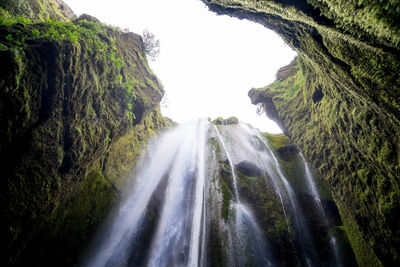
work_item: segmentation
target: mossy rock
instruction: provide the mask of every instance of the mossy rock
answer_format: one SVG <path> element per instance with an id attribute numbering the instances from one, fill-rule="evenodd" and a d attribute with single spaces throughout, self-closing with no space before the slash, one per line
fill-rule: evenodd
<path id="1" fill-rule="evenodd" d="M 230 117 L 226 119 L 221 118 L 223 117 L 219 117 L 212 121 L 216 125 L 232 125 L 239 124 L 239 120 L 235 117 Z"/>
<path id="2" fill-rule="evenodd" d="M 16 17 L 20 16 L 28 18 L 34 20 L 39 21 L 43 21 L 49 19 L 60 20 L 66 22 L 72 20 L 77 16 L 73 12 L 63 1 L 59 0 L 0 0 L 0 8 L 9 12 L 12 16 Z"/>
<path id="3" fill-rule="evenodd" d="M 241 173 L 246 176 L 256 177 L 260 177 L 262 175 L 262 171 L 260 170 L 258 166 L 253 163 L 249 161 L 242 161 L 235 165 L 235 170 Z"/>
<path id="4" fill-rule="evenodd" d="M 289 46 L 299 53 L 296 61 L 280 71 L 277 80 L 266 88 L 254 89 L 249 93 L 253 103 L 263 105 L 268 116 L 277 122 L 286 135 L 290 137 L 327 183 L 332 191 L 346 230 L 360 266 L 400 266 L 400 247 L 399 226 L 392 224 L 392 208 L 397 206 L 389 197 L 400 191 L 398 175 L 400 168 L 400 69 L 400 47 L 399 14 L 400 2 L 334 1 L 279 1 L 203 0 L 211 9 L 220 14 L 225 14 L 257 22 L 277 32 Z"/>
<path id="5" fill-rule="evenodd" d="M 94 195 L 92 200 L 81 196 L 72 198 L 78 192 L 89 192 L 93 188 L 111 185 L 111 191 L 117 197 L 119 191 L 124 185 L 124 180 L 132 168 L 148 138 L 167 125 L 159 110 L 159 104 L 164 93 L 161 84 L 149 68 L 141 37 L 132 33 L 125 33 L 86 17 L 70 22 L 63 22 L 54 20 L 34 21 L 27 18 L 12 16 L 12 12 L 0 11 L 0 56 L 2 63 L 0 77 L 0 154 L 2 178 L 1 185 L 1 226 L 3 247 L 7 247 L 1 260 L 5 266 L 27 263 L 39 266 L 45 265 L 46 258 L 36 257 L 46 251 L 57 250 L 39 244 L 41 240 L 59 235 L 67 238 L 61 228 L 53 229 L 64 223 L 57 217 L 66 215 L 61 210 L 68 211 L 68 221 L 79 221 L 80 213 L 73 219 L 74 208 L 64 204 L 69 200 L 75 203 L 82 197 L 90 209 L 81 226 L 72 226 L 76 240 L 66 242 L 70 248 L 61 254 L 57 265 L 64 266 L 74 262 L 79 246 L 84 244 L 112 203 L 111 197 L 102 197 L 103 203 Z M 93 179 L 92 170 L 99 174 Z M 41 237 L 42 233 L 47 233 L 47 228 L 49 235 Z M 48 257 L 49 263 L 54 258 Z"/>

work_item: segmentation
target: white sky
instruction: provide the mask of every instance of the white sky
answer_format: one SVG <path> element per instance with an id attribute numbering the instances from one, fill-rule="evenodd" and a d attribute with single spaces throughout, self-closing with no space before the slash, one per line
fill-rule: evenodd
<path id="1" fill-rule="evenodd" d="M 295 52 L 285 45 L 282 39 L 273 32 L 258 24 L 225 16 L 218 16 L 214 13 L 209 11 L 201 1 L 195 0 L 64 0 L 73 10 L 78 15 L 85 13 L 91 15 L 106 23 L 140 34 L 146 29 L 153 33 L 160 39 L 161 51 L 156 61 L 150 63 L 151 67 L 164 86 L 166 93 L 166 100 L 162 108 L 162 114 L 178 122 L 182 122 L 197 117 L 209 117 L 213 119 L 219 116 L 226 117 L 237 116 L 241 121 L 249 123 L 263 131 L 275 133 L 281 132 L 278 126 L 264 115 L 258 116 L 256 112 L 256 107 L 252 105 L 247 95 L 249 90 L 254 87 L 263 87 L 273 82 L 278 69 L 288 64 L 295 57 Z"/>

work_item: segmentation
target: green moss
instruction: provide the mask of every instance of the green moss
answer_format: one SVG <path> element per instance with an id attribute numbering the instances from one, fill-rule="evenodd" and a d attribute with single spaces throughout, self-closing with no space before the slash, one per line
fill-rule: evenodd
<path id="1" fill-rule="evenodd" d="M 374 36 L 374 38 L 380 38 L 396 45 L 399 45 L 399 26 L 397 22 L 400 17 L 398 13 L 400 7 L 399 3 L 392 1 L 377 2 L 360 0 L 362 1 L 336 1 L 326 0 L 318 1 L 314 0 L 309 2 L 320 8 L 322 14 L 335 21 L 336 24 L 341 28 L 355 36 L 362 36 L 367 37 Z"/>
<path id="2" fill-rule="evenodd" d="M 278 134 L 262 133 L 263 135 L 266 139 L 273 150 L 275 151 L 286 146 L 290 144 L 293 144 L 291 140 L 286 136 L 283 134 Z"/>
<path id="3" fill-rule="evenodd" d="M 237 172 L 237 184 L 239 193 L 241 200 L 252 210 L 257 222 L 269 243 L 277 262 L 284 265 L 295 265 L 297 260 L 296 253 L 293 249 L 293 241 L 294 239 L 293 232 L 289 223 L 286 219 L 279 197 L 274 190 L 269 177 L 257 177 L 247 176 L 240 172 Z"/>
<path id="4" fill-rule="evenodd" d="M 62 203 L 52 217 L 50 225 L 40 235 L 34 242 L 43 242 L 44 246 L 35 255 L 36 260 L 46 256 L 48 264 L 53 264 L 58 265 L 59 259 L 64 259 L 63 265 L 70 265 L 74 263 L 73 259 L 70 255 L 78 255 L 83 247 L 87 246 L 91 239 L 93 233 L 99 222 L 104 219 L 116 197 L 115 191 L 110 184 L 98 170 L 93 170 L 72 194 L 68 200 Z M 63 247 L 59 250 L 54 250 L 53 247 Z"/>
<path id="5" fill-rule="evenodd" d="M 373 181 L 383 181 L 379 187 L 392 187 L 393 183 L 387 177 L 380 179 L 372 178 L 385 169 L 387 164 L 397 164 L 392 159 L 398 158 L 392 147 L 393 141 L 381 141 L 386 136 L 394 136 L 388 132 L 378 134 L 375 120 L 367 119 L 382 115 L 382 113 L 375 113 L 370 109 L 362 110 L 358 107 L 357 112 L 348 112 L 349 106 L 366 106 L 361 99 L 355 98 L 353 103 L 349 102 L 349 97 L 329 89 L 329 83 L 322 75 L 315 77 L 311 71 L 311 67 L 305 61 L 301 61 L 309 78 L 298 97 L 292 98 L 285 93 L 285 89 L 290 90 L 290 83 L 281 88 L 273 85 L 264 89 L 273 95 L 273 100 L 294 140 L 301 145 L 305 154 L 317 164 L 325 179 L 341 195 L 343 200 L 353 207 L 352 212 L 348 211 L 344 214 L 356 213 L 363 217 L 372 211 L 379 212 L 376 203 L 371 202 L 372 192 L 378 193 L 377 189 L 373 192 L 370 188 L 376 186 Z M 352 232 L 349 236 L 360 263 L 365 253 L 361 251 L 368 247 L 360 236 L 355 233 L 359 228 L 350 227 Z M 375 220 L 369 220 L 370 227 L 377 229 L 382 228 L 382 220 L 374 216 Z M 380 170 L 375 164 L 366 164 L 365 159 L 377 161 L 381 164 Z M 315 101 L 314 94 L 319 90 L 323 90 L 322 98 Z M 353 195 L 352 205 L 345 196 Z M 327 96 L 327 90 L 335 96 Z M 379 156 L 375 158 L 371 158 L 372 153 Z M 373 247 L 377 246 L 377 242 L 373 242 Z M 339 101 L 345 97 L 346 102 Z M 383 125 L 378 129 L 386 129 Z M 348 135 L 349 131 L 356 135 Z M 361 204 L 355 205 L 354 200 Z M 343 179 L 347 176 L 353 179 Z M 365 135 L 359 133 L 370 132 Z M 335 143 L 338 139 L 341 143 Z M 335 177 L 341 177 L 340 181 Z M 274 140 L 270 140 L 273 145 Z M 345 223 L 350 223 L 347 219 Z M 390 253 L 390 249 L 385 252 Z M 366 261 L 371 261 L 370 257 Z M 340 208 L 344 208 L 343 204 Z"/>
<path id="6" fill-rule="evenodd" d="M 218 125 L 234 125 L 239 123 L 239 120 L 235 117 L 230 117 L 226 119 L 221 118 L 223 117 L 219 117 L 214 120 L 213 119 L 213 124 Z"/>
<path id="7" fill-rule="evenodd" d="M 223 180 L 220 181 L 221 186 L 222 198 L 221 217 L 226 221 L 228 220 L 230 211 L 230 203 L 233 197 L 233 194 L 226 182 Z"/>
<path id="8" fill-rule="evenodd" d="M 107 156 L 104 160 L 103 171 L 108 180 L 119 190 L 122 191 L 132 170 L 134 166 L 133 163 L 138 161 L 139 157 L 146 147 L 148 140 L 162 129 L 166 128 L 168 125 L 166 121 L 162 116 L 158 108 L 151 112 L 141 123 L 137 125 L 129 132 L 114 143 L 107 153 Z"/>
<path id="9" fill-rule="evenodd" d="M 247 1 L 235 0 L 215 1 L 203 1 L 213 10 L 221 14 L 227 14 L 256 21 L 273 30 L 283 37 L 286 43 L 298 52 L 297 65 L 278 71 L 278 79 L 273 84 L 252 93 L 252 101 L 256 103 L 263 102 L 264 107 L 271 119 L 275 120 L 312 163 L 331 189 L 339 208 L 347 233 L 360 265 L 398 265 L 400 258 L 398 253 L 400 245 L 398 228 L 390 223 L 391 219 L 384 214 L 389 214 L 393 203 L 390 198 L 390 193 L 399 191 L 398 171 L 400 170 L 399 136 L 400 122 L 400 92 L 399 81 L 400 62 L 398 58 L 399 48 L 399 4 L 391 2 L 311 0 L 305 1 Z"/>
<path id="10" fill-rule="evenodd" d="M 7 10 L 8 14 L 16 17 L 21 16 L 26 17 L 33 20 L 39 20 L 54 19 L 58 20 L 67 21 L 74 18 L 75 16 L 68 6 L 65 5 L 65 3 L 56 2 L 52 0 L 0 0 L 0 8 Z"/>
<path id="11" fill-rule="evenodd" d="M 85 196 L 70 199 L 75 194 L 84 194 L 88 191 L 79 187 L 86 182 L 86 174 L 96 169 L 113 189 L 112 194 L 123 188 L 127 175 L 131 170 L 148 138 L 168 124 L 157 109 L 163 94 L 163 89 L 142 58 L 144 53 L 140 37 L 132 33 L 124 33 L 95 21 L 77 20 L 72 23 L 55 21 L 31 22 L 27 20 L 16 20 L 2 12 L 0 43 L 5 46 L 0 51 L 0 57 L 3 64 L 0 73 L 0 106 L 2 113 L 0 120 L 0 160 L 5 163 L 1 169 L 4 176 L 1 186 L 3 197 L 1 203 L 5 210 L 1 213 L 6 238 L 2 241 L 10 248 L 7 253 L 12 264 L 31 264 L 43 265 L 47 261 L 50 265 L 65 266 L 76 260 L 76 253 L 93 233 L 101 218 L 96 215 L 110 205 L 110 198 L 104 197 L 100 206 L 98 197 L 82 209 L 95 205 L 99 210 L 93 208 L 90 223 L 75 231 L 81 231 L 81 239 L 74 235 L 75 241 L 65 239 L 75 249 L 67 249 L 63 255 L 53 252 L 60 246 L 48 247 L 39 244 L 46 244 L 41 237 L 51 239 L 61 228 L 54 229 L 51 223 L 63 224 L 58 217 L 62 215 L 65 203 L 78 201 Z M 70 211 L 64 220 L 79 221 L 74 215 Z M 50 255 L 54 253 L 55 257 L 40 257 L 45 250 Z M 45 229 L 52 229 L 47 236 Z M 148 87 L 148 79 L 154 82 Z M 68 237 L 63 234 L 61 240 Z"/>
<path id="12" fill-rule="evenodd" d="M 351 214 L 343 214 L 344 209 L 339 206 L 339 211 L 341 212 L 341 216 L 344 224 L 344 228 L 349 240 L 351 241 L 351 246 L 357 259 L 358 264 L 361 266 L 383 266 L 382 262 L 377 259 L 371 249 L 365 241 L 365 240 L 360 233 L 359 227 L 355 220 L 351 218 Z M 363 254 L 367 251 L 371 252 L 368 254 Z"/>
<path id="13" fill-rule="evenodd" d="M 215 119 L 214 118 L 213 123 L 216 125 L 222 125 L 224 120 L 222 117 L 219 117 Z"/>

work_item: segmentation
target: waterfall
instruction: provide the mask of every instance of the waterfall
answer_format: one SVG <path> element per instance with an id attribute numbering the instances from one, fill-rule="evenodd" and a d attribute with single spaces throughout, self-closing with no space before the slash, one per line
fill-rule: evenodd
<path id="1" fill-rule="evenodd" d="M 131 185 L 127 187 L 120 204 L 114 210 L 94 241 L 81 266 L 95 267 L 110 266 L 214 266 L 271 266 L 282 265 L 280 261 L 287 262 L 286 266 L 293 265 L 320 266 L 315 247 L 308 231 L 308 227 L 293 190 L 277 158 L 264 137 L 255 129 L 243 124 L 226 126 L 212 126 L 207 120 L 195 120 L 165 132 L 149 144 L 147 151 L 133 175 Z M 313 198 L 323 213 L 321 201 L 309 169 L 304 160 L 307 185 Z M 330 242 L 333 248 L 337 240 L 331 239 Z M 249 167 L 243 169 L 243 163 Z"/>
<path id="2" fill-rule="evenodd" d="M 259 133 L 259 131 L 244 124 L 241 124 L 241 127 L 250 135 L 256 136 L 260 140 L 267 150 L 272 159 L 279 177 L 284 187 L 286 195 L 292 211 L 294 216 L 294 225 L 299 239 L 304 260 L 307 266 L 316 266 L 319 261 L 314 244 L 311 237 L 307 226 L 301 210 L 298 204 L 292 188 L 290 184 L 287 179 L 283 173 L 282 169 L 277 159 L 265 138 Z M 268 169 L 268 170 L 273 178 L 272 170 Z M 278 195 L 284 195 L 282 191 Z M 278 186 L 276 190 L 280 190 Z"/>
<path id="3" fill-rule="evenodd" d="M 146 161 L 142 164 L 147 167 L 142 168 L 137 177 L 136 185 L 127 193 L 127 197 L 121 202 L 114 219 L 112 223 L 108 228 L 105 234 L 100 237 L 100 243 L 95 245 L 95 252 L 87 261 L 85 265 L 94 267 L 103 266 L 107 266 L 108 262 L 113 258 L 120 258 L 122 262 L 127 260 L 130 239 L 139 229 L 140 224 L 149 201 L 158 184 L 170 165 L 172 164 L 174 157 L 184 138 L 184 134 L 186 125 L 174 131 L 169 132 L 160 137 L 158 141 L 150 145 L 150 152 Z"/>
<path id="4" fill-rule="evenodd" d="M 251 247 L 250 249 L 255 255 L 252 264 L 256 264 L 259 266 L 270 266 L 272 265 L 266 244 L 266 240 L 264 240 L 262 233 L 253 216 L 246 206 L 241 201 L 237 186 L 237 178 L 235 173 L 235 169 L 233 161 L 222 137 L 217 127 L 214 124 L 214 128 L 224 152 L 228 160 L 231 170 L 234 189 L 236 202 L 234 206 L 236 211 L 235 240 L 236 241 L 233 247 L 239 247 L 238 251 L 239 253 L 247 248 Z M 238 259 L 235 263 L 239 266 L 243 265 L 241 261 L 243 259 Z"/>
<path id="5" fill-rule="evenodd" d="M 192 227 L 190 247 L 189 262 L 189 266 L 197 266 L 199 262 L 199 243 L 201 235 L 201 223 L 202 219 L 201 217 L 202 213 L 204 213 L 204 197 L 205 175 L 205 152 L 204 154 L 206 144 L 205 133 L 205 122 L 202 120 L 198 138 L 200 143 L 199 146 L 197 158 L 197 179 L 195 200 L 194 207 L 194 211 Z M 202 221 L 206 221 L 204 217 Z M 203 228 L 204 230 L 204 223 Z"/>
<path id="6" fill-rule="evenodd" d="M 229 153 L 228 152 L 224 142 L 219 131 L 218 130 L 217 126 L 214 125 L 215 132 L 217 133 L 218 139 L 219 140 L 227 158 L 231 169 L 232 176 L 234 188 L 235 197 L 237 202 L 240 203 L 239 196 L 237 188 L 237 181 L 235 172 L 234 165 Z"/>
<path id="7" fill-rule="evenodd" d="M 304 164 L 304 167 L 306 175 L 306 179 L 309 190 L 314 200 L 318 206 L 318 209 L 323 216 L 324 217 L 326 217 L 323 209 L 321 200 L 315 184 L 313 180 L 312 175 L 304 156 L 301 152 L 300 154 L 301 158 Z"/>
<path id="8" fill-rule="evenodd" d="M 318 207 L 318 212 L 319 210 L 320 215 L 323 219 L 324 223 L 326 227 L 330 227 L 324 210 L 322 204 L 321 199 L 314 181 L 312 176 L 311 171 L 303 154 L 301 152 L 300 154 L 301 158 L 304 164 L 304 166 L 306 177 L 307 185 L 310 192 L 312 196 Z M 335 237 L 335 236 L 332 235 L 328 238 L 330 238 L 330 242 L 329 243 L 332 249 L 333 254 L 335 257 L 336 262 L 337 266 L 342 266 L 342 264 L 340 260 L 339 250 L 337 245 L 337 241 Z"/>
<path id="9" fill-rule="evenodd" d="M 281 178 L 287 193 L 289 200 L 291 206 L 294 214 L 295 225 L 298 235 L 302 249 L 303 254 L 305 258 L 307 266 L 313 266 L 318 260 L 315 251 L 314 245 L 310 237 L 309 231 L 304 221 L 300 208 L 294 195 L 294 191 L 283 173 L 279 163 L 268 144 L 267 143 L 264 138 L 260 138 L 271 154 L 274 162 L 280 178 Z M 261 136 L 258 134 L 259 138 Z M 312 263 L 314 259 L 314 264 Z"/>
<path id="10" fill-rule="evenodd" d="M 184 242 L 188 242 L 187 238 L 183 241 L 179 237 L 192 235 L 183 233 L 181 228 L 187 227 L 185 216 L 191 212 L 187 198 L 193 190 L 195 176 L 200 177 L 198 181 L 199 195 L 201 195 L 205 177 L 201 178 L 204 167 L 198 168 L 197 174 L 195 173 L 197 161 L 201 163 L 203 155 L 201 151 L 196 154 L 196 149 L 204 147 L 204 141 L 205 121 L 199 121 L 180 126 L 175 129 L 164 134 L 158 140 L 151 144 L 147 158 L 141 163 L 142 167 L 136 176 L 136 182 L 119 207 L 113 221 L 104 234 L 100 234 L 100 243 L 95 245 L 95 252 L 86 259 L 84 266 L 99 266 L 128 265 L 132 245 L 141 229 L 143 220 L 150 200 L 162 180 L 167 179 L 168 185 L 166 190 L 162 213 L 152 246 L 149 266 L 162 266 L 167 264 L 165 257 L 180 240 L 184 250 Z M 198 209 L 202 207 L 202 197 L 195 196 L 196 208 L 194 224 L 198 223 Z M 192 231 L 194 235 L 199 234 L 198 226 L 194 226 Z M 195 258 L 197 251 L 192 250 Z"/>

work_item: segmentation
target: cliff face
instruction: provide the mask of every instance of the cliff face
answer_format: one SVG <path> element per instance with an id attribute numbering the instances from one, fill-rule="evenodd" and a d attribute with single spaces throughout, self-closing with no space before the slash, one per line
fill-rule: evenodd
<path id="1" fill-rule="evenodd" d="M 125 179 L 131 170 L 146 140 L 157 131 L 168 124 L 159 112 L 159 103 L 164 93 L 161 85 L 148 66 L 141 37 L 132 33 L 125 33 L 99 23 L 96 19 L 86 15 L 67 23 L 55 20 L 33 22 L 25 17 L 17 17 L 11 14 L 26 14 L 10 7 L 9 12 L 1 9 L 0 30 L 0 113 L 1 231 L 4 260 L 4 265 L 70 266 L 75 262 L 79 251 L 86 245 L 98 223 L 102 220 L 125 183 Z M 59 1 L 13 1 L 31 6 L 34 11 L 32 3 L 51 6 Z M 40 20 L 36 12 L 31 18 Z M 2 7 L 9 7 L 2 1 Z"/>
<path id="2" fill-rule="evenodd" d="M 315 198 L 310 194 L 310 189 L 308 183 L 305 179 L 306 175 L 305 164 L 302 157 L 297 148 L 288 137 L 283 134 L 272 134 L 264 133 L 264 135 L 276 155 L 283 172 L 288 181 L 291 185 L 295 196 L 298 201 L 299 210 L 303 212 L 304 219 L 309 227 L 309 230 L 317 248 L 317 252 L 322 259 L 331 253 L 331 248 L 330 237 L 335 237 L 338 251 L 338 264 L 344 266 L 355 266 L 357 265 L 354 253 L 351 247 L 336 205 L 330 190 L 327 186 L 326 182 L 320 178 L 315 170 L 310 170 L 316 188 L 319 194 L 320 200 L 326 216 L 325 220 L 320 215 L 316 206 Z M 322 262 L 321 266 L 330 266 L 333 262 Z M 294 264 L 289 264 L 289 266 L 294 266 Z"/>
<path id="3" fill-rule="evenodd" d="M 210 9 L 218 13 L 255 21 L 277 32 L 298 54 L 298 59 L 278 72 L 276 81 L 267 87 L 250 91 L 253 103 L 264 105 L 267 115 L 278 123 L 319 171 L 322 178 L 327 181 L 339 210 L 359 265 L 364 266 L 399 265 L 400 261 L 400 230 L 399 226 L 400 202 L 400 86 L 399 12 L 399 3 L 387 2 L 376 4 L 364 1 L 233 1 L 204 0 Z"/>
<path id="4" fill-rule="evenodd" d="M 6 10 L 13 16 L 22 16 L 29 19 L 38 21 L 42 20 L 51 19 L 60 20 L 66 22 L 76 18 L 75 14 L 73 12 L 63 1 L 59 0 L 0 0 L 0 7 Z"/>

